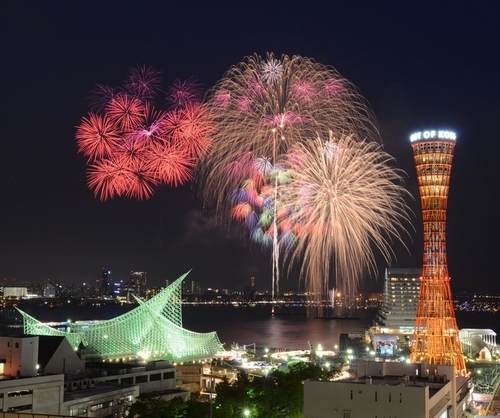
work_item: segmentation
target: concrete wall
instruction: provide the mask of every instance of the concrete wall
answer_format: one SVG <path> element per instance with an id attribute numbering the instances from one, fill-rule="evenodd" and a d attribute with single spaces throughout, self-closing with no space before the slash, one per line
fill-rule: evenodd
<path id="1" fill-rule="evenodd" d="M 20 412 L 23 411 L 31 412 L 33 410 L 39 413 L 56 414 L 60 413 L 59 406 L 64 400 L 64 375 L 53 375 L 51 376 L 41 376 L 28 378 L 10 379 L 0 380 L 0 409 L 6 411 Z"/>
<path id="2" fill-rule="evenodd" d="M 20 337 L 0 336 L 0 358 L 5 359 L 4 370 L 4 374 L 8 376 L 18 377 L 19 376 L 35 376 L 37 372 L 36 368 L 38 356 L 38 337 L 34 336 L 26 337 Z"/>
<path id="3" fill-rule="evenodd" d="M 54 374 L 61 373 L 73 376 L 83 374 L 85 370 L 85 363 L 78 356 L 67 339 L 65 338 L 55 352 L 53 356 L 45 366 L 44 374 Z"/>
<path id="4" fill-rule="evenodd" d="M 429 392 L 427 387 L 415 387 L 376 385 L 353 383 L 309 380 L 304 382 L 304 418 L 342 418 L 344 411 L 350 411 L 352 417 L 361 417 L 365 418 L 386 417 L 425 418 L 427 414 Z"/>

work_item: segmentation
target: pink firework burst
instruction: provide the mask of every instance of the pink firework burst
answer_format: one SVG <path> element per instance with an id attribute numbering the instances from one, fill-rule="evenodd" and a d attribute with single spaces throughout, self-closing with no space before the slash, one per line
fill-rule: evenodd
<path id="1" fill-rule="evenodd" d="M 298 80 L 292 84 L 291 89 L 292 94 L 296 99 L 300 103 L 305 103 L 309 102 L 313 100 L 317 94 L 317 89 L 311 81 L 304 79 Z"/>
<path id="2" fill-rule="evenodd" d="M 306 118 L 303 117 L 297 113 L 292 111 L 286 111 L 280 114 L 270 115 L 266 116 L 263 121 L 263 126 L 275 127 L 284 128 L 288 125 L 290 125 L 305 122 Z"/>
<path id="3" fill-rule="evenodd" d="M 237 100 L 237 105 L 240 110 L 244 113 L 249 112 L 251 108 L 251 101 L 249 97 L 245 96 L 239 96 Z"/>
<path id="4" fill-rule="evenodd" d="M 190 104 L 197 102 L 201 102 L 203 91 L 200 85 L 195 79 L 191 78 L 187 80 L 182 80 L 178 79 L 174 80 L 173 85 L 169 89 L 167 93 L 167 102 L 171 104 L 174 108 L 185 107 Z"/>
<path id="5" fill-rule="evenodd" d="M 324 94 L 328 97 L 329 96 L 335 96 L 342 92 L 343 87 L 340 79 L 332 78 L 331 78 L 325 82 L 323 89 Z"/>
<path id="6" fill-rule="evenodd" d="M 243 180 L 251 177 L 254 172 L 254 155 L 250 152 L 245 152 L 247 153 L 242 153 L 236 156 L 235 160 L 229 163 L 224 169 L 224 173 L 228 180 L 234 185 L 234 183 L 238 184 Z"/>
<path id="7" fill-rule="evenodd" d="M 257 99 L 261 99 L 265 96 L 266 92 L 266 88 L 264 84 L 262 79 L 259 74 L 253 72 L 246 75 L 246 81 L 245 79 L 246 87 L 245 91 L 252 97 Z"/>
<path id="8" fill-rule="evenodd" d="M 78 151 L 84 154 L 90 160 L 100 159 L 108 156 L 112 154 L 117 144 L 120 137 L 120 133 L 116 124 L 112 119 L 105 115 L 103 116 L 92 113 L 87 118 L 83 117 L 80 124 L 77 127 L 75 138 L 77 143 Z"/>
<path id="9" fill-rule="evenodd" d="M 132 140 L 145 145 L 154 142 L 161 142 L 165 140 L 165 133 L 163 128 L 166 112 L 162 110 L 158 110 L 153 107 L 153 105 L 147 102 L 144 107 L 144 114 L 142 120 L 136 125 L 136 129 L 131 134 Z"/>
<path id="10" fill-rule="evenodd" d="M 220 109 L 225 110 L 229 107 L 231 99 L 231 94 L 229 91 L 225 90 L 221 90 L 221 91 L 216 92 L 214 100 L 215 105 Z"/>
<path id="11" fill-rule="evenodd" d="M 144 65 L 130 69 L 128 77 L 125 83 L 125 87 L 130 94 L 142 99 L 150 99 L 154 98 L 161 87 L 161 73 L 155 70 L 151 67 L 147 67 Z"/>
<path id="12" fill-rule="evenodd" d="M 133 130 L 141 121 L 145 114 L 145 104 L 140 100 L 123 93 L 121 93 L 111 99 L 106 106 L 106 113 L 112 120 L 116 122 L 121 129 L 127 131 Z"/>

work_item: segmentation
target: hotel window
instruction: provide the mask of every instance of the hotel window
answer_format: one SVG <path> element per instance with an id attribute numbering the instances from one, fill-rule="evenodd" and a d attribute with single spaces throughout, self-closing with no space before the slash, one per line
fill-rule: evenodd
<path id="1" fill-rule="evenodd" d="M 343 413 L 342 418 L 351 418 L 351 411 L 343 411 Z"/>
<path id="2" fill-rule="evenodd" d="M 161 380 L 161 373 L 157 373 L 159 374 L 151 374 L 150 377 L 150 381 L 157 381 Z"/>
<path id="3" fill-rule="evenodd" d="M 377 390 L 375 393 L 375 401 L 379 400 L 376 398 L 378 398 L 377 394 Z"/>
<path id="4" fill-rule="evenodd" d="M 138 383 L 143 383 L 147 382 L 148 378 L 147 380 L 147 375 L 144 375 L 140 376 L 136 376 L 135 381 L 136 385 Z"/>
<path id="5" fill-rule="evenodd" d="M 353 390 L 351 390 L 350 393 L 350 398 L 352 401 L 353 397 Z"/>

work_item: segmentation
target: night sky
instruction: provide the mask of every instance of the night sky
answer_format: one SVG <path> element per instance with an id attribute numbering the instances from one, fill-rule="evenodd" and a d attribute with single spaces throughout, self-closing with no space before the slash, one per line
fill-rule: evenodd
<path id="1" fill-rule="evenodd" d="M 232 66 L 250 54 L 302 55 L 335 68 L 358 87 L 377 115 L 385 150 L 395 158 L 395 165 L 407 173 L 405 184 L 416 199 L 412 202 L 414 230 L 406 241 L 409 252 L 395 243 L 393 267 L 420 267 L 422 263 L 422 232 L 419 197 L 409 136 L 413 131 L 434 128 L 454 130 L 458 136 L 452 173 L 448 214 L 448 259 L 453 292 L 468 290 L 500 292 L 498 261 L 500 247 L 499 198 L 500 42 L 499 3 L 495 1 L 472 2 L 325 1 L 308 2 L 282 1 L 251 2 L 201 1 L 38 1 L 4 0 L 0 4 L 0 81 L 1 85 L 0 176 L 0 280 L 39 283 L 52 279 L 73 285 L 96 278 L 104 268 L 111 270 L 113 279 L 127 279 L 129 270 L 148 271 L 148 285 L 162 285 L 192 268 L 189 279 L 201 281 L 202 286 L 243 288 L 254 274 L 259 289 L 270 289 L 270 255 L 217 227 L 195 197 L 190 185 L 180 188 L 159 187 L 149 202 L 121 198 L 100 202 L 87 187 L 85 158 L 77 152 L 74 138 L 75 128 L 88 110 L 88 96 L 95 84 L 120 85 L 131 67 L 144 64 L 162 72 L 163 85 L 168 88 L 174 79 L 196 78 L 207 90 Z M 359 290 L 382 290 L 381 278 L 386 264 L 379 263 L 379 275 Z M 298 289 L 297 279 L 282 280 L 282 289 Z"/>

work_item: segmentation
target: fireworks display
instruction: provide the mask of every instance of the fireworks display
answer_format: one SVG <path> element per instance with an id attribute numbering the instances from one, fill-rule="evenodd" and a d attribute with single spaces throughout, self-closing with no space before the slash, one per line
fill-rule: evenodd
<path id="1" fill-rule="evenodd" d="M 154 187 L 161 184 L 177 186 L 191 180 L 194 167 L 211 146 L 211 134 L 215 126 L 207 106 L 202 103 L 201 98 L 200 86 L 192 79 L 185 81 L 175 80 L 165 97 L 169 106 L 167 110 L 157 110 L 152 101 L 161 94 L 161 74 L 148 67 L 140 66 L 130 70 L 123 87 L 117 89 L 99 84 L 92 93 L 91 102 L 91 111 L 87 117 L 83 117 L 75 135 L 78 150 L 87 158 L 88 164 L 87 182 L 89 187 L 102 201 L 118 196 L 124 196 L 129 198 L 148 199 L 154 192 Z"/>
<path id="2" fill-rule="evenodd" d="M 131 69 L 122 89 L 99 85 L 93 91 L 91 112 L 81 120 L 76 133 L 77 149 L 88 159 L 88 185 L 101 200 L 121 196 L 140 199 L 150 198 L 158 184 L 182 185 L 194 176 L 203 202 L 227 225 L 237 222 L 248 232 L 248 237 L 264 249 L 272 248 L 273 281 L 272 292 L 279 287 L 280 268 L 287 266 L 289 273 L 298 265 L 300 278 L 313 301 L 322 300 L 333 286 L 346 295 L 353 294 L 364 274 L 376 272 L 376 254 L 380 253 L 388 263 L 392 259 L 391 240 L 401 241 L 410 212 L 404 201 L 408 194 L 401 184 L 402 173 L 391 166 L 391 157 L 383 151 L 374 115 L 355 87 L 334 69 L 304 57 L 268 54 L 263 58 L 255 54 L 230 68 L 202 102 L 200 86 L 193 80 L 176 80 L 166 93 L 167 110 L 157 110 L 152 103 L 160 94 L 160 73 L 146 67 Z"/>
<path id="3" fill-rule="evenodd" d="M 391 255 L 389 243 L 391 238 L 401 239 L 400 230 L 409 210 L 404 203 L 405 189 L 398 184 L 401 174 L 389 166 L 390 157 L 382 151 L 380 138 L 373 113 L 355 87 L 332 68 L 300 56 L 276 58 L 272 53 L 265 58 L 255 55 L 232 67 L 208 94 L 207 103 L 213 109 L 218 125 L 213 137 L 213 148 L 196 173 L 205 201 L 215 209 L 220 218 L 230 222 L 236 220 L 249 230 L 249 238 L 263 247 L 271 247 L 273 254 L 273 288 L 279 284 L 279 255 L 289 266 L 300 265 L 300 275 L 312 299 L 322 299 L 327 293 L 329 285 L 347 292 L 352 292 L 364 273 L 375 270 L 375 246 L 389 262 Z"/>
<path id="4" fill-rule="evenodd" d="M 286 166 L 290 168 L 289 179 L 279 187 L 279 200 L 287 216 L 277 220 L 283 230 L 291 230 L 296 237 L 294 248 L 287 246 L 286 257 L 291 265 L 299 263 L 301 267 L 300 274 L 310 293 L 324 296 L 332 286 L 345 295 L 353 295 L 359 280 L 368 271 L 376 274 L 375 248 L 381 253 L 388 263 L 392 259 L 391 239 L 402 241 L 403 224 L 410 221 L 405 200 L 410 194 L 401 186 L 402 172 L 389 165 L 392 159 L 375 141 L 358 141 L 349 135 L 337 139 L 331 137 L 323 140 L 319 137 L 307 144 L 297 144 L 294 150 L 285 156 Z"/>
<path id="5" fill-rule="evenodd" d="M 342 77 L 332 68 L 299 56 L 275 58 L 273 54 L 269 54 L 265 59 L 257 55 L 249 57 L 230 69 L 208 94 L 207 104 L 212 108 L 217 120 L 217 131 L 213 136 L 213 147 L 204 164 L 197 171 L 197 180 L 201 186 L 204 199 L 222 215 L 227 216 L 230 212 L 231 201 L 230 196 L 251 174 L 252 164 L 240 163 L 241 157 L 250 152 L 254 158 L 265 158 L 274 166 L 279 156 L 285 154 L 297 143 L 307 142 L 318 135 L 327 135 L 331 129 L 338 138 L 356 131 L 358 138 L 379 141 L 379 135 L 375 125 L 375 118 L 362 97 L 351 83 Z"/>

